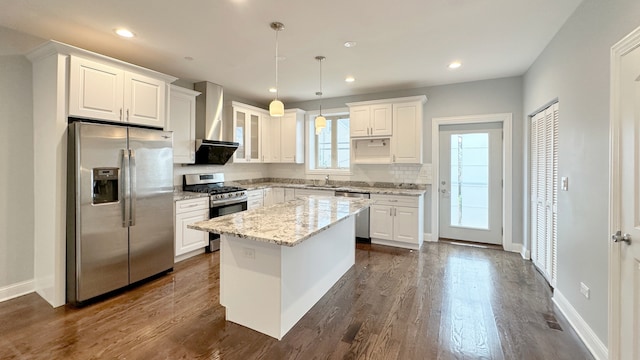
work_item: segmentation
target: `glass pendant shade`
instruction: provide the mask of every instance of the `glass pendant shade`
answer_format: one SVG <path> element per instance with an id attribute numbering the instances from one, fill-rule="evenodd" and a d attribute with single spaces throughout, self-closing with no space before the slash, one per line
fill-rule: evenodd
<path id="1" fill-rule="evenodd" d="M 319 135 L 326 126 L 326 118 L 323 116 L 321 115 L 315 118 L 315 131 L 316 135 Z"/>
<path id="2" fill-rule="evenodd" d="M 269 106 L 269 110 L 270 116 L 275 117 L 282 117 L 284 114 L 284 105 L 280 100 L 276 99 L 271 102 Z"/>

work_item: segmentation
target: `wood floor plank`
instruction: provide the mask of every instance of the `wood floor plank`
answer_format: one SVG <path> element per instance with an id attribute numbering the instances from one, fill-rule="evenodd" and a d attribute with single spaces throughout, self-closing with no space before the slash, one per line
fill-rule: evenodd
<path id="1" fill-rule="evenodd" d="M 445 243 L 426 243 L 419 252 L 368 244 L 357 244 L 356 263 L 302 319 L 280 341 L 225 320 L 225 310 L 219 303 L 219 253 L 203 254 L 176 264 L 173 272 L 78 308 L 69 306 L 53 309 L 35 293 L 0 303 L 0 359 L 284 359 L 288 360 L 331 359 L 440 359 L 568 359 L 593 359 L 551 300 L 552 291 L 531 263 L 514 254 L 490 248 L 481 248 Z M 556 317 L 562 330 L 550 329 L 546 320 L 550 315 Z"/>

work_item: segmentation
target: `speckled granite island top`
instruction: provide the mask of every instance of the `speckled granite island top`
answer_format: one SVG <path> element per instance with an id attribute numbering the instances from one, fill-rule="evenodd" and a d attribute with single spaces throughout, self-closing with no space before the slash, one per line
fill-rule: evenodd
<path id="1" fill-rule="evenodd" d="M 307 198 L 299 198 L 291 201 L 257 209 L 249 210 L 191 224 L 188 228 L 238 237 L 292 247 L 339 222 L 369 207 L 374 201 L 367 199 L 315 196 L 311 196 Z"/>

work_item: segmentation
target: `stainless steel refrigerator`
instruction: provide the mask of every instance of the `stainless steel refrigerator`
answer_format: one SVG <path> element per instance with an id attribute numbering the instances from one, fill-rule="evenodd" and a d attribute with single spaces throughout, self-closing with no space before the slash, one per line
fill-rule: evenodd
<path id="1" fill-rule="evenodd" d="M 132 127 L 78 122 L 69 124 L 68 139 L 67 244 L 67 301 L 76 304 L 172 269 L 174 260 L 173 219 L 173 165 L 172 132 Z"/>

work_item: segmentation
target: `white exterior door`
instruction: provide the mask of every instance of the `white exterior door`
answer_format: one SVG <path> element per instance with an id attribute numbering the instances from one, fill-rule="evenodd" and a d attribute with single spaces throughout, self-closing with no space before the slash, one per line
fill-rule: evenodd
<path id="1" fill-rule="evenodd" d="M 491 124 L 480 124 L 441 126 L 440 130 L 439 171 L 439 237 L 451 239 L 502 245 L 502 126 L 499 122 Z"/>
<path id="2" fill-rule="evenodd" d="M 610 309 L 609 359 L 640 359 L 640 287 L 640 153 L 638 149 L 640 142 L 640 47 L 640 28 L 612 48 L 612 112 L 611 187 L 611 215 L 610 228 L 612 236 L 609 253 L 611 295 Z"/>

